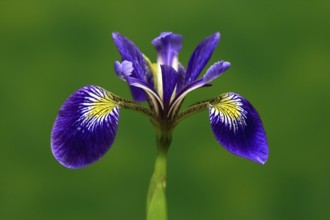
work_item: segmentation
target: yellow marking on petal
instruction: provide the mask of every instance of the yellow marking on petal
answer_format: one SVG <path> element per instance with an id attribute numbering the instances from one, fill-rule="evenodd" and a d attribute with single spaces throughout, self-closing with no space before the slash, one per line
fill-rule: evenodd
<path id="1" fill-rule="evenodd" d="M 84 118 L 84 122 L 88 122 L 88 123 L 92 124 L 96 121 L 100 122 L 101 121 L 105 119 L 114 109 L 118 104 L 113 98 L 112 94 L 108 92 L 103 90 L 96 89 L 94 90 L 89 92 L 87 97 L 86 98 L 86 102 L 83 103 L 83 107 L 82 111 L 84 112 L 83 116 Z"/>
<path id="2" fill-rule="evenodd" d="M 117 104 L 113 102 L 112 102 L 105 98 L 100 98 L 100 99 L 93 103 L 94 104 L 90 106 L 89 115 L 88 113 L 87 118 L 96 117 L 94 118 L 99 118 L 106 115 L 110 114 L 110 113 Z"/>
<path id="3" fill-rule="evenodd" d="M 244 126 L 246 125 L 245 118 L 246 120 L 246 110 L 242 107 L 243 105 L 241 98 L 236 95 L 232 93 L 227 93 L 223 95 L 222 94 L 220 102 L 212 106 L 216 111 L 216 115 L 219 114 L 221 122 L 225 124 L 227 126 L 229 126 L 229 128 L 234 130 L 234 132 L 237 131 L 239 125 Z"/>

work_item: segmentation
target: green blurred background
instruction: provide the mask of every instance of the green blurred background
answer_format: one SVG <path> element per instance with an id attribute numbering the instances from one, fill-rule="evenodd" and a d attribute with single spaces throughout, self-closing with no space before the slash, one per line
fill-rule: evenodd
<path id="1" fill-rule="evenodd" d="M 232 68 L 214 82 L 214 86 L 191 93 L 185 102 L 185 106 L 201 99 L 210 98 L 228 91 L 235 91 L 250 100 L 259 111 L 268 135 L 270 150 L 270 160 L 263 166 L 232 155 L 221 147 L 214 138 L 209 124 L 207 112 L 199 113 L 181 123 L 175 131 L 169 155 L 168 180 L 168 193 L 169 220 L 231 219 L 271 220 L 280 219 L 330 219 L 330 152 L 329 137 L 330 27 L 330 1 L 252 1 L 236 0 L 214 1 L 209 0 L 197 1 L 91 1 L 1 0 L 0 5 L 0 118 L 1 147 L 0 152 L 0 220 L 27 219 L 69 220 L 74 219 L 145 219 L 145 197 L 155 158 L 154 129 L 142 115 L 122 109 L 117 138 L 112 148 L 100 161 L 89 167 L 77 171 L 63 168 L 53 157 L 50 150 L 50 131 L 58 110 L 66 98 L 77 89 L 89 84 L 99 85 L 126 98 L 131 96 L 126 84 L 117 78 L 113 71 L 113 61 L 121 59 L 111 39 L 111 32 L 118 31 L 132 39 L 145 54 L 155 61 L 157 55 L 149 42 L 162 31 L 172 31 L 184 35 L 184 44 L 179 58 L 185 66 L 196 44 L 205 37 L 217 31 L 222 32 L 222 39 L 209 64 L 221 59 L 232 62 Z"/>

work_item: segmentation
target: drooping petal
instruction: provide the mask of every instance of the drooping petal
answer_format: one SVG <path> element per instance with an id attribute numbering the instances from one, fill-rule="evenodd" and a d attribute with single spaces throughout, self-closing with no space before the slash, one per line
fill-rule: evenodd
<path id="1" fill-rule="evenodd" d="M 158 64 L 160 65 L 164 64 L 173 67 L 176 71 L 178 68 L 178 54 L 180 51 L 182 47 L 182 36 L 177 34 L 174 34 L 170 32 L 163 32 L 156 38 L 152 41 L 153 46 L 154 46 L 158 53 Z"/>
<path id="2" fill-rule="evenodd" d="M 165 65 L 161 65 L 162 78 L 163 84 L 163 98 L 164 106 L 169 106 L 170 101 L 174 91 L 178 78 L 178 74 L 171 66 Z"/>
<path id="3" fill-rule="evenodd" d="M 142 54 L 138 48 L 134 43 L 124 36 L 119 33 L 116 32 L 112 34 L 112 36 L 115 44 L 119 51 L 121 55 L 123 60 L 126 60 L 132 62 L 133 66 L 132 76 L 133 76 L 141 80 L 146 81 L 147 79 L 147 75 L 146 64 Z M 131 88 L 131 90 L 133 97 L 135 101 L 145 101 L 146 99 L 145 93 L 141 89 L 135 88 Z"/>
<path id="4" fill-rule="evenodd" d="M 268 145 L 265 131 L 259 115 L 252 105 L 243 97 L 235 93 L 225 93 L 219 97 L 219 101 L 216 103 L 211 103 L 209 109 L 209 114 L 211 126 L 214 134 L 219 143 L 227 150 L 234 154 L 262 164 L 266 162 L 268 158 Z"/>
<path id="5" fill-rule="evenodd" d="M 113 143 L 117 132 L 119 115 L 119 108 L 111 93 L 97 86 L 86 86 L 73 93 L 65 102 L 60 109 L 52 129 L 51 140 L 51 146 L 52 152 L 56 159 L 63 165 L 69 168 L 80 168 L 88 165 L 100 159 L 108 150 Z"/>
<path id="6" fill-rule="evenodd" d="M 216 33 L 208 37 L 200 43 L 194 51 L 190 59 L 187 68 L 186 75 L 185 79 L 187 85 L 188 84 L 196 80 L 203 69 L 209 60 L 220 39 L 220 33 Z"/>

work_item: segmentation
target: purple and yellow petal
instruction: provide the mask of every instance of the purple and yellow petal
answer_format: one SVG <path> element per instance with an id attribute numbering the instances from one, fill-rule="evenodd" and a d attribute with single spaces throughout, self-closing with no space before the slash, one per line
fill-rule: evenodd
<path id="1" fill-rule="evenodd" d="M 65 102 L 60 109 L 52 129 L 51 140 L 51 147 L 54 157 L 64 166 L 71 168 L 80 168 L 88 165 L 98 160 L 107 152 L 114 141 L 118 127 L 119 113 L 119 108 L 111 93 L 97 86 L 86 86 L 73 93 Z"/>
<path id="2" fill-rule="evenodd" d="M 219 143 L 227 150 L 234 154 L 262 164 L 266 162 L 268 158 L 268 145 L 265 131 L 260 118 L 257 112 L 251 104 L 246 99 L 235 93 L 226 93 L 220 96 L 220 100 L 216 103 L 210 104 L 209 113 L 211 126 L 214 134 Z"/>
<path id="3" fill-rule="evenodd" d="M 203 69 L 209 60 L 220 39 L 220 33 L 216 33 L 208 37 L 199 44 L 194 51 L 188 63 L 185 79 L 187 85 L 188 84 L 196 80 Z"/>

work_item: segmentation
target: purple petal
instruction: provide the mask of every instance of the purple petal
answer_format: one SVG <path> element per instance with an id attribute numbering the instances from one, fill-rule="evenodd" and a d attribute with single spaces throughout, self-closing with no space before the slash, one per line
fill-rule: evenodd
<path id="1" fill-rule="evenodd" d="M 133 69 L 134 71 L 132 62 L 125 60 L 120 63 L 121 62 L 117 61 L 114 64 L 114 69 L 117 75 L 129 76 L 132 75 Z"/>
<path id="2" fill-rule="evenodd" d="M 164 107 L 162 102 L 159 96 L 155 90 L 154 90 L 152 86 L 151 86 L 147 83 L 143 81 L 133 77 L 127 77 L 127 81 L 128 83 L 131 87 L 132 88 L 140 89 L 150 95 L 153 100 L 157 101 L 159 105 L 163 108 Z M 155 103 L 153 104 L 158 104 L 156 103 Z"/>
<path id="3" fill-rule="evenodd" d="M 200 43 L 194 51 L 189 61 L 187 69 L 185 81 L 188 84 L 196 80 L 203 69 L 209 60 L 220 39 L 220 33 L 216 33 L 208 37 Z"/>
<path id="4" fill-rule="evenodd" d="M 224 72 L 230 67 L 230 63 L 228 62 L 221 61 L 214 64 L 207 70 L 205 75 L 203 77 L 203 81 L 206 83 L 208 83 L 212 81 L 219 76 Z"/>
<path id="5" fill-rule="evenodd" d="M 197 80 L 192 83 L 191 83 L 179 92 L 175 97 L 173 101 L 172 103 L 171 101 L 171 106 L 169 112 L 169 114 L 173 114 L 172 113 L 177 111 L 180 105 L 184 99 L 187 94 L 192 91 L 198 88 L 200 88 L 206 86 L 207 86 L 203 80 L 203 78 Z"/>
<path id="6" fill-rule="evenodd" d="M 116 61 L 114 64 L 114 69 L 119 78 L 127 82 L 128 77 L 132 75 L 133 67 L 132 68 L 132 63 L 129 61 L 124 60 L 123 62 Z M 135 101 L 145 101 L 146 99 L 145 92 L 139 88 L 132 86 L 130 86 L 131 93 L 134 98 Z"/>
<path id="7" fill-rule="evenodd" d="M 114 70 L 117 75 L 120 75 L 122 72 L 122 65 L 119 61 L 115 61 L 114 66 Z"/>
<path id="8" fill-rule="evenodd" d="M 146 64 L 142 54 L 138 48 L 136 47 L 134 43 L 124 36 L 119 33 L 116 32 L 112 34 L 112 36 L 115 44 L 119 51 L 121 55 L 123 60 L 126 60 L 132 62 L 134 70 L 132 72 L 132 76 L 144 81 L 148 80 L 147 79 L 147 75 Z M 145 101 L 146 97 L 143 91 L 143 90 L 136 88 L 131 88 L 131 92 L 134 100 L 137 101 Z"/>
<path id="9" fill-rule="evenodd" d="M 178 79 L 178 74 L 171 66 L 165 65 L 161 65 L 162 76 L 163 88 L 163 97 L 164 105 L 167 107 L 169 104 L 173 93 Z"/>
<path id="10" fill-rule="evenodd" d="M 142 80 L 146 80 L 146 66 L 145 61 L 142 54 L 138 48 L 139 47 L 136 47 L 134 43 L 124 36 L 119 33 L 114 32 L 112 35 L 114 42 L 116 45 L 121 55 L 123 60 L 126 60 L 132 62 L 134 70 L 133 71 L 133 76 Z"/>
<path id="11" fill-rule="evenodd" d="M 159 64 L 163 64 L 177 68 L 177 57 L 182 47 L 182 36 L 177 34 L 174 34 L 170 32 L 163 32 L 156 38 L 152 41 L 153 46 L 154 46 L 158 53 L 158 58 Z"/>
<path id="12" fill-rule="evenodd" d="M 134 100 L 134 101 L 139 102 L 143 102 L 147 100 L 146 97 L 145 92 L 141 89 L 136 87 L 132 87 L 131 85 L 130 89 L 132 96 Z"/>
<path id="13" fill-rule="evenodd" d="M 257 112 L 251 104 L 246 99 L 235 93 L 226 93 L 220 96 L 221 100 L 217 103 L 212 103 L 209 108 L 210 123 L 214 134 L 219 143 L 227 150 L 234 154 L 262 164 L 266 162 L 268 158 L 268 145 L 265 131 L 260 118 Z"/>
<path id="14" fill-rule="evenodd" d="M 69 168 L 80 168 L 88 165 L 100 159 L 108 150 L 113 143 L 117 132 L 119 115 L 119 109 L 111 93 L 97 86 L 86 86 L 73 93 L 64 103 L 60 109 L 52 129 L 51 140 L 51 148 L 54 156 L 61 164 Z"/>
<path id="15" fill-rule="evenodd" d="M 230 62 L 220 61 L 212 65 L 207 71 L 203 78 L 198 79 L 192 82 L 187 85 L 182 89 L 182 84 L 178 83 L 178 85 L 177 89 L 181 89 L 177 93 L 172 105 L 170 109 L 170 113 L 173 109 L 177 108 L 187 94 L 192 91 L 202 87 L 210 86 L 209 82 L 210 82 L 219 76 L 224 72 L 230 67 Z M 180 80 L 177 81 L 180 82 Z"/>
<path id="16" fill-rule="evenodd" d="M 182 89 L 185 83 L 185 79 L 186 71 L 184 67 L 179 63 L 178 68 L 178 76 L 177 85 L 176 94 L 178 94 Z"/>

